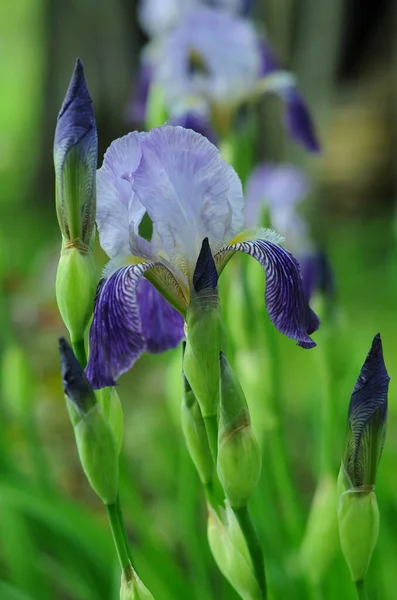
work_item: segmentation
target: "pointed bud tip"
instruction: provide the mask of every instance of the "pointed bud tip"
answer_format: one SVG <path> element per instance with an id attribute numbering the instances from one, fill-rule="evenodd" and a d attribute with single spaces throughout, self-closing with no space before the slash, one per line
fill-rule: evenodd
<path id="1" fill-rule="evenodd" d="M 59 337 L 59 347 L 63 387 L 65 395 L 77 406 L 84 411 L 89 410 L 96 402 L 95 396 L 83 370 L 71 347 L 64 337 Z"/>
<path id="2" fill-rule="evenodd" d="M 196 293 L 209 288 L 215 289 L 217 287 L 218 279 L 218 274 L 209 243 L 208 237 L 203 239 L 202 246 L 197 261 L 195 270 L 193 276 L 193 283 Z"/>
<path id="3" fill-rule="evenodd" d="M 79 58 L 77 58 L 74 69 L 67 92 L 58 116 L 58 121 L 62 117 L 70 106 L 75 103 L 78 104 L 80 108 L 92 105 L 92 100 L 90 95 L 88 89 L 85 77 L 83 64 Z"/>
<path id="4" fill-rule="evenodd" d="M 352 398 L 365 387 L 379 387 L 385 389 L 387 393 L 388 384 L 390 380 L 383 357 L 383 348 L 380 333 L 377 333 L 373 339 L 372 344 L 355 385 Z"/>

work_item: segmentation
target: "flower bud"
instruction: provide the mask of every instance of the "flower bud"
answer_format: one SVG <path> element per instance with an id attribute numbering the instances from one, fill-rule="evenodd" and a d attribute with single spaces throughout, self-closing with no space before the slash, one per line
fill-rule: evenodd
<path id="1" fill-rule="evenodd" d="M 383 357 L 381 338 L 379 334 L 374 339 L 371 347 L 354 388 L 349 407 L 346 443 L 338 480 L 338 517 L 340 541 L 343 554 L 348 565 L 354 582 L 362 581 L 367 571 L 378 536 L 379 522 L 379 513 L 374 489 L 378 465 L 381 455 L 385 439 L 387 412 L 387 399 L 389 380 Z"/>
<path id="2" fill-rule="evenodd" d="M 221 370 L 221 387 L 217 469 L 220 481 L 233 509 L 241 508 L 246 505 L 248 500 L 256 486 L 261 472 L 261 455 L 259 446 L 252 431 L 249 411 L 244 394 L 236 377 L 222 352 L 220 356 Z"/>
<path id="3" fill-rule="evenodd" d="M 97 401 L 94 393 L 79 363 L 70 347 L 64 339 L 60 338 L 59 345 L 63 383 L 67 406 L 74 429 L 75 437 L 81 465 L 93 489 L 105 504 L 112 504 L 116 501 L 118 486 L 118 449 L 116 440 L 113 432 L 105 419 L 101 405 Z"/>
<path id="4" fill-rule="evenodd" d="M 199 403 L 203 418 L 217 414 L 219 399 L 219 360 L 221 329 L 220 310 L 217 284 L 218 280 L 217 272 L 207 238 L 205 237 L 197 262 L 193 278 L 193 288 L 191 292 L 191 301 L 188 308 L 186 317 L 187 331 L 187 340 L 183 366 L 186 377 Z"/>
<path id="5" fill-rule="evenodd" d="M 337 522 L 336 479 L 330 475 L 325 475 L 319 482 L 313 500 L 300 553 L 301 564 L 303 570 L 313 584 L 319 585 L 323 579 L 328 568 L 334 556 L 337 546 L 338 527 Z"/>
<path id="6" fill-rule="evenodd" d="M 181 416 L 182 422 L 182 427 L 187 447 L 190 455 L 198 473 L 201 481 L 204 485 L 210 483 L 213 477 L 213 462 L 204 421 L 201 412 L 200 408 L 192 390 L 185 376 L 183 374 L 183 387 L 182 410 Z"/>
<path id="7" fill-rule="evenodd" d="M 338 493 L 339 497 L 338 510 L 338 521 L 340 542 L 343 554 L 350 570 L 353 582 L 358 582 L 364 579 L 377 541 L 379 528 L 379 513 L 375 491 L 368 489 L 349 489 L 349 482 L 342 465 L 338 480 Z"/>
<path id="8" fill-rule="evenodd" d="M 72 78 L 59 114 L 55 133 L 54 146 L 54 159 L 56 186 L 56 205 L 59 224 L 63 238 L 72 246 L 84 248 L 90 244 L 94 229 L 96 208 L 95 203 L 95 191 L 97 156 L 97 133 L 92 101 L 86 85 L 82 63 L 77 59 Z"/>
<path id="9" fill-rule="evenodd" d="M 97 280 L 94 258 L 89 247 L 85 252 L 80 252 L 76 247 L 67 247 L 64 245 L 62 249 L 57 271 L 56 282 L 56 296 L 59 310 L 63 320 L 68 330 L 73 343 L 84 339 L 84 333 L 93 312 Z"/>
<path id="10" fill-rule="evenodd" d="M 207 532 L 209 544 L 214 558 L 221 572 L 237 592 L 243 600 L 259 600 L 263 597 L 259 588 L 253 569 L 246 542 L 233 512 L 228 504 L 226 504 L 226 510 L 219 508 L 220 514 L 218 514 L 212 507 L 208 506 L 208 521 Z"/>
<path id="11" fill-rule="evenodd" d="M 105 418 L 113 432 L 115 437 L 118 451 L 118 454 L 120 454 L 123 439 L 124 417 L 121 402 L 115 387 L 107 387 L 96 391 L 96 396 L 102 407 Z"/>
<path id="12" fill-rule="evenodd" d="M 140 579 L 135 571 L 132 568 L 132 577 L 128 582 L 123 571 L 121 582 L 120 596 L 120 600 L 154 600 L 153 596 L 146 587 Z"/>

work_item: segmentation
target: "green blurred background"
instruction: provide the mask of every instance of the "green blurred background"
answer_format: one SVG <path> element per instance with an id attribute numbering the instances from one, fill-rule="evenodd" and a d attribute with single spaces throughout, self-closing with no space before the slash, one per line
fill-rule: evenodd
<path id="1" fill-rule="evenodd" d="M 222 300 L 230 338 L 231 359 L 245 389 L 263 451 L 263 473 L 251 507 L 264 546 L 272 598 L 355 598 L 335 535 L 319 533 L 309 556 L 324 556 L 325 565 L 319 583 L 311 587 L 300 565 L 301 545 L 313 495 L 325 472 L 322 463 L 322 426 L 325 406 L 334 413 L 329 474 L 337 475 L 350 393 L 374 334 L 381 331 L 391 383 L 388 434 L 377 485 L 381 522 L 379 541 L 368 576 L 369 598 L 379 600 L 396 598 L 397 528 L 397 422 L 394 357 L 397 350 L 397 247 L 395 234 L 396 80 L 395 16 L 392 2 L 270 0 L 256 5 L 256 17 L 263 22 L 282 60 L 296 72 L 319 129 L 324 153 L 313 159 L 286 141 L 277 117 L 281 107 L 270 97 L 262 109 L 263 144 L 257 150 L 259 159 L 288 160 L 308 170 L 315 188 L 305 208 L 314 238 L 326 249 L 334 269 L 337 289 L 335 313 L 332 318 L 315 298 L 324 325 L 316 337 L 318 348 L 307 353 L 269 329 L 262 298 L 264 284 L 260 267 L 237 258 L 224 280 Z M 133 127 L 126 117 L 144 37 L 136 21 L 136 3 L 129 0 L 68 1 L 8 0 L 0 5 L 0 594 L 1 600 L 106 600 L 118 597 L 119 571 L 104 511 L 82 474 L 63 397 L 58 362 L 57 337 L 66 333 L 57 311 L 53 286 L 61 241 L 55 214 L 52 142 L 56 119 L 77 55 L 82 58 L 96 113 L 101 157 L 110 142 Z M 197 477 L 186 450 L 179 425 L 180 383 L 180 350 L 160 356 L 144 356 L 129 374 L 121 377 L 119 391 L 125 413 L 125 437 L 122 461 L 121 495 L 137 570 L 157 599 L 233 600 L 238 597 L 215 567 L 206 542 L 206 510 Z M 288 485 L 275 458 L 275 440 L 282 440 L 288 460 Z M 248 271 L 253 304 L 247 311 L 239 270 Z M 98 273 L 107 258 L 97 246 Z M 323 516 L 324 523 L 335 519 L 332 512 Z"/>

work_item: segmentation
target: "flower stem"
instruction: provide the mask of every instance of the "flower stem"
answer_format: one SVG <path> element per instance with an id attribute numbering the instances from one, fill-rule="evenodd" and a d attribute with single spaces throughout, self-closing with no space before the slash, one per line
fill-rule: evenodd
<path id="1" fill-rule="evenodd" d="M 85 368 L 87 364 L 87 357 L 85 347 L 84 340 L 79 340 L 76 342 L 72 342 L 72 347 L 75 354 L 82 368 L 85 369 Z"/>
<path id="2" fill-rule="evenodd" d="M 210 415 L 203 418 L 207 434 L 209 446 L 215 466 L 217 463 L 218 439 L 218 420 L 217 415 Z"/>
<path id="3" fill-rule="evenodd" d="M 368 598 L 365 587 L 364 580 L 361 580 L 355 583 L 357 594 L 359 600 L 368 600 Z"/>
<path id="4" fill-rule="evenodd" d="M 122 513 L 120 499 L 120 497 L 118 493 L 116 501 L 117 513 L 121 531 L 123 536 L 124 542 L 129 559 L 132 564 L 132 558 L 132 554 L 129 545 L 127 537 L 126 530 Z"/>
<path id="5" fill-rule="evenodd" d="M 252 562 L 256 578 L 261 591 L 263 600 L 266 600 L 267 596 L 267 592 L 263 553 L 258 536 L 250 516 L 247 505 L 237 509 L 233 509 L 235 515 L 238 521 L 243 534 L 246 541 Z"/>
<path id="6" fill-rule="evenodd" d="M 113 538 L 119 561 L 121 567 L 126 581 L 131 581 L 133 574 L 132 568 L 127 549 L 123 529 L 120 523 L 118 503 L 108 505 L 105 505 Z"/>

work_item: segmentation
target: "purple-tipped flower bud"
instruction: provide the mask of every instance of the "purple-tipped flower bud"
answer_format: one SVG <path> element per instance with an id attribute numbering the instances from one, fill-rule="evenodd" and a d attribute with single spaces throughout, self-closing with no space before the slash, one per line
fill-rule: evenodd
<path id="1" fill-rule="evenodd" d="M 95 221 L 95 189 L 97 158 L 97 137 L 96 126 L 92 102 L 85 80 L 83 66 L 78 58 L 65 98 L 58 116 L 54 142 L 54 161 L 56 181 L 56 206 L 59 223 L 63 238 L 73 246 L 89 245 L 93 233 Z"/>
<path id="2" fill-rule="evenodd" d="M 390 379 L 388 375 L 384 361 L 381 338 L 378 333 L 373 340 L 372 345 L 353 390 L 350 402 L 348 414 L 347 436 L 344 455 L 342 462 L 352 488 L 372 488 L 375 484 L 377 469 L 385 441 L 387 414 L 387 404 L 388 388 Z"/>
<path id="3" fill-rule="evenodd" d="M 118 488 L 118 463 L 119 449 L 114 433 L 105 418 L 101 405 L 96 400 L 95 395 L 82 369 L 71 348 L 62 337 L 59 342 L 59 347 L 63 382 L 67 406 L 73 427 L 80 461 L 85 474 L 92 488 L 105 504 L 113 504 L 116 500 Z"/>
<path id="4" fill-rule="evenodd" d="M 204 238 L 193 276 L 193 284 L 191 292 L 191 301 L 188 308 L 186 317 L 187 331 L 187 340 L 184 358 L 184 373 L 199 403 L 203 418 L 216 415 L 219 399 L 219 360 L 221 329 L 219 297 L 217 286 L 218 278 L 217 271 L 207 238 Z"/>
<path id="5" fill-rule="evenodd" d="M 54 143 L 54 160 L 56 184 L 56 208 L 63 241 L 56 281 L 56 294 L 59 310 L 73 343 L 83 340 L 85 329 L 92 314 L 97 281 L 94 261 L 90 246 L 93 240 L 96 208 L 95 189 L 97 158 L 97 136 L 92 101 L 87 88 L 82 64 L 78 58 L 67 93 L 58 117 Z"/>
<path id="6" fill-rule="evenodd" d="M 354 388 L 350 403 L 348 416 L 347 439 L 338 480 L 338 493 L 339 499 L 338 512 L 339 534 L 342 551 L 350 570 L 353 581 L 358 583 L 364 579 L 377 541 L 379 526 L 379 512 L 374 488 L 377 470 L 385 439 L 389 377 L 384 363 L 381 339 L 379 333 L 374 339 L 371 347 Z"/>

